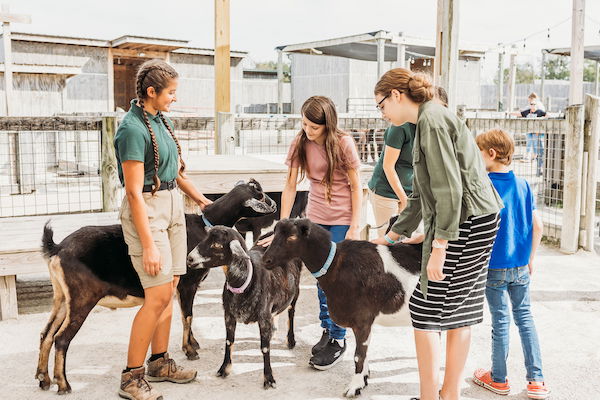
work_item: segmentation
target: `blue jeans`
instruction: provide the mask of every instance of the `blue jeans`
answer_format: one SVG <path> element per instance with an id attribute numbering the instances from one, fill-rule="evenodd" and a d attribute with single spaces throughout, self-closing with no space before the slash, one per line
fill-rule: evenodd
<path id="1" fill-rule="evenodd" d="M 534 154 L 536 157 L 536 167 L 537 165 L 536 173 L 539 177 L 542 171 L 544 151 L 544 142 L 545 136 L 543 133 L 539 134 L 531 133 L 526 133 L 526 152 Z"/>
<path id="2" fill-rule="evenodd" d="M 486 296 L 492 318 L 492 367 L 491 374 L 494 382 L 502 383 L 506 382 L 507 372 L 506 361 L 508 357 L 509 347 L 510 311 L 509 299 L 512 304 L 512 314 L 520 335 L 528 381 L 543 381 L 541 354 L 538 338 L 531 311 L 529 286 L 530 278 L 528 266 L 505 269 L 489 269 L 486 288 Z"/>
<path id="3" fill-rule="evenodd" d="M 320 309 L 319 319 L 321 320 L 321 327 L 328 330 L 330 338 L 340 340 L 345 338 L 346 334 L 346 329 L 339 326 L 331 320 L 328 309 L 326 295 L 317 282 L 317 286 Z M 337 243 L 343 241 L 350 225 L 323 225 L 319 225 L 331 233 L 331 240 Z"/>

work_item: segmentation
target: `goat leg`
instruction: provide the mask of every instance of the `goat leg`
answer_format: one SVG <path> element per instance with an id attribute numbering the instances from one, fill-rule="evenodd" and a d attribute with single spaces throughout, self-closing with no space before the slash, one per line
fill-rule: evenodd
<path id="1" fill-rule="evenodd" d="M 48 365 L 50 352 L 54 341 L 54 337 L 57 331 L 61 326 L 65 319 L 66 315 L 66 308 L 64 302 L 64 297 L 57 295 L 57 289 L 55 289 L 55 297 L 52 311 L 48 323 L 40 336 L 40 348 L 37 371 L 36 372 L 36 379 L 39 380 L 39 387 L 43 390 L 49 390 L 51 383 L 48 371 Z"/>
<path id="2" fill-rule="evenodd" d="M 273 377 L 270 359 L 270 342 L 273 330 L 272 323 L 272 319 L 270 313 L 266 313 L 260 317 L 258 323 L 260 332 L 261 350 L 263 354 L 264 368 L 264 381 L 263 385 L 265 389 L 276 387 L 276 382 Z"/>
<path id="3" fill-rule="evenodd" d="M 197 279 L 197 276 L 187 276 L 196 274 L 188 272 L 188 274 L 181 276 L 177 289 L 179 303 L 181 311 L 183 328 L 182 349 L 186 356 L 190 360 L 195 360 L 199 358 L 197 350 L 200 347 L 193 335 L 192 327 L 193 313 L 193 301 L 198 287 L 198 283 L 192 281 Z"/>
<path id="4" fill-rule="evenodd" d="M 71 392 L 71 387 L 67 379 L 65 370 L 66 368 L 66 355 L 71 341 L 77 333 L 90 312 L 99 300 L 99 298 L 94 299 L 78 297 L 77 300 L 71 297 L 66 306 L 66 317 L 55 337 L 55 354 L 54 377 L 58 386 L 58 394 L 66 394 Z"/>
<path id="5" fill-rule="evenodd" d="M 296 344 L 294 332 L 294 326 L 295 306 L 299 295 L 299 291 L 298 289 L 288 309 L 288 324 L 287 343 L 289 349 L 293 349 Z"/>
<path id="6" fill-rule="evenodd" d="M 367 380 L 369 373 L 368 369 L 367 352 L 370 340 L 371 325 L 373 321 L 369 324 L 365 324 L 360 327 L 352 327 L 356 340 L 356 347 L 354 360 L 355 362 L 355 374 L 352 379 L 344 394 L 347 397 L 354 397 L 360 395 L 362 389 L 368 385 Z"/>
<path id="7" fill-rule="evenodd" d="M 225 311 L 226 338 L 225 353 L 223 362 L 220 368 L 217 373 L 217 376 L 224 378 L 230 374 L 232 366 L 231 354 L 232 352 L 235 339 L 235 331 L 237 322 L 235 318 L 229 312 Z"/>

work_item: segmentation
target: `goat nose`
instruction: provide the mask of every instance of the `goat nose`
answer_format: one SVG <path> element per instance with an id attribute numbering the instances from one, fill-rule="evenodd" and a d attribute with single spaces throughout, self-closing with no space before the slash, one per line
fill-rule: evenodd
<path id="1" fill-rule="evenodd" d="M 194 262 L 194 258 L 192 256 L 188 256 L 187 258 L 187 262 L 188 264 L 192 264 Z"/>

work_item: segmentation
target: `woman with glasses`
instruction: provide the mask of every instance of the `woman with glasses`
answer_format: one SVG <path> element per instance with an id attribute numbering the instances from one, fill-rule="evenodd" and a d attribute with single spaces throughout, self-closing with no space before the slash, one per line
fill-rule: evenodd
<path id="1" fill-rule="evenodd" d="M 373 241 L 378 244 L 389 245 L 396 243 L 402 235 L 410 236 L 423 218 L 425 233 L 405 241 L 409 243 L 423 242 L 421 278 L 410 299 L 409 306 L 415 339 L 420 382 L 420 400 L 459 400 L 463 372 L 470 345 L 471 326 L 483 320 L 483 303 L 489 257 L 498 229 L 498 213 L 502 203 L 487 175 L 478 147 L 464 122 L 434 99 L 435 89 L 426 75 L 397 67 L 384 74 L 375 87 L 375 99 L 391 123 L 399 126 L 408 122 L 416 125 L 413 153 L 414 176 L 412 193 L 405 208 L 388 234 Z M 439 392 L 439 361 L 441 350 L 440 336 L 443 331 L 447 334 L 445 371 L 443 383 Z"/>

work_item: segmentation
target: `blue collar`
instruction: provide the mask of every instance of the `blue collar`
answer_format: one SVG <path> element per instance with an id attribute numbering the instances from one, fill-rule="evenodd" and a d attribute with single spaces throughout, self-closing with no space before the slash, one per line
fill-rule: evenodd
<path id="1" fill-rule="evenodd" d="M 201 216 L 203 221 L 208 228 L 209 226 L 209 228 L 214 226 L 213 224 L 209 222 L 205 216 L 205 214 L 202 214 Z"/>
<path id="2" fill-rule="evenodd" d="M 335 255 L 336 251 L 336 247 L 337 247 L 335 242 L 331 242 L 331 246 L 328 257 L 327 258 L 323 266 L 319 271 L 312 273 L 312 275 L 316 278 L 318 278 L 326 274 L 328 270 L 330 267 Z"/>

